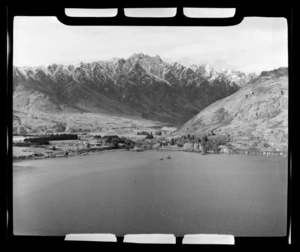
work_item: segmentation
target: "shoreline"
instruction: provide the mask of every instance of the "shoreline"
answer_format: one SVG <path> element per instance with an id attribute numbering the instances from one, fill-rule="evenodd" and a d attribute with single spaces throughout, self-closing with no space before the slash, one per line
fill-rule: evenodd
<path id="1" fill-rule="evenodd" d="M 16 163 L 28 160 L 39 160 L 50 159 L 63 158 L 67 158 L 79 156 L 86 156 L 90 154 L 96 155 L 104 152 L 112 152 L 121 151 L 125 151 L 125 149 L 100 149 L 96 151 L 94 150 L 89 150 L 85 152 L 81 153 L 79 153 L 73 154 L 75 153 L 70 154 L 67 156 L 63 155 L 51 156 L 29 156 L 21 158 L 19 157 L 12 158 L 13 163 Z"/>
<path id="2" fill-rule="evenodd" d="M 21 157 L 23 158 L 18 157 L 12 158 L 12 164 L 28 160 L 40 160 L 47 159 L 62 158 L 66 158 L 80 156 L 96 155 L 107 152 L 139 152 L 132 149 L 131 150 L 127 150 L 123 148 L 119 148 L 121 149 L 99 149 L 95 150 L 91 149 L 86 151 L 84 151 L 81 153 L 72 153 L 67 156 L 63 155 L 51 156 L 34 156 L 28 155 L 27 157 L 25 156 Z M 266 155 L 259 153 L 247 153 L 247 151 L 235 151 L 231 153 L 208 153 L 202 154 L 202 152 L 189 150 L 177 149 L 170 149 L 165 148 L 161 149 L 146 149 L 140 152 L 152 151 L 167 152 L 188 152 L 197 154 L 202 155 L 233 155 L 231 154 L 248 155 L 264 156 L 268 157 L 273 156 L 281 157 L 285 159 L 289 158 L 288 157 L 286 153 L 282 155 L 271 153 L 273 154 Z"/>

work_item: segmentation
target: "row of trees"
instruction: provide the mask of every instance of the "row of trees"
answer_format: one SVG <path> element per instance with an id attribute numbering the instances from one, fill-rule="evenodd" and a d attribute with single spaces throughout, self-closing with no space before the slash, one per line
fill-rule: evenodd
<path id="1" fill-rule="evenodd" d="M 170 143 L 170 145 L 177 145 L 175 144 L 183 145 L 185 143 L 189 142 L 196 143 L 200 143 L 204 144 L 209 141 L 207 136 L 205 135 L 204 135 L 200 137 L 196 137 L 193 135 L 187 134 L 189 135 L 178 137 L 180 138 L 173 138 L 167 143 Z"/>
<path id="2" fill-rule="evenodd" d="M 78 139 L 78 135 L 74 134 L 49 134 L 45 135 L 39 135 L 38 137 L 34 138 L 26 138 L 25 137 L 24 142 L 39 142 L 46 141 L 63 140 L 76 140 Z"/>

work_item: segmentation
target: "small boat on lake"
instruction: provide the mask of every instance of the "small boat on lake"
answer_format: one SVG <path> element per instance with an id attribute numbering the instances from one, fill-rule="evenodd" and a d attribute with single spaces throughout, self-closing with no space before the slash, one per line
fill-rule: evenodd
<path id="1" fill-rule="evenodd" d="M 160 160 L 165 160 L 162 158 L 160 158 Z"/>
<path id="2" fill-rule="evenodd" d="M 171 159 L 171 156 L 169 156 L 165 158 L 170 159 Z"/>

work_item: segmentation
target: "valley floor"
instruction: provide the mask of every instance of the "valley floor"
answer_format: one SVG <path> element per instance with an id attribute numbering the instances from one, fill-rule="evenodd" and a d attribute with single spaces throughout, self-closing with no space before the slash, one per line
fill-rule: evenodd
<path id="1" fill-rule="evenodd" d="M 32 111 L 13 110 L 13 135 L 45 134 L 58 133 L 83 133 L 109 135 L 115 134 L 119 135 L 132 137 L 136 136 L 136 132 L 144 130 L 150 131 L 156 128 L 161 128 L 168 125 L 168 124 L 152 120 L 147 120 L 141 117 L 136 116 L 128 117 L 116 115 L 111 115 L 95 113 L 47 113 Z"/>
<path id="2" fill-rule="evenodd" d="M 50 141 L 50 145 L 13 146 L 13 160 L 51 158 L 78 155 L 86 155 L 90 153 L 96 153 L 100 151 L 115 150 L 110 144 L 106 144 L 104 140 L 98 139 L 94 137 L 95 135 L 102 136 L 113 135 L 128 139 L 134 143 L 128 150 L 136 151 L 149 150 L 154 149 L 164 151 L 188 151 L 208 154 L 223 153 L 227 154 L 234 153 L 250 154 L 273 155 L 279 155 L 287 158 L 287 150 L 283 148 L 274 148 L 271 146 L 263 146 L 255 137 L 250 138 L 251 134 L 236 137 L 232 134 L 228 139 L 229 134 L 227 130 L 217 133 L 206 132 L 208 139 L 204 152 L 199 144 L 200 136 L 195 137 L 190 133 L 193 138 L 189 138 L 188 131 L 176 131 L 176 127 L 156 121 L 147 120 L 142 118 L 134 117 L 130 118 L 109 115 L 88 113 L 48 114 L 37 112 L 24 112 L 14 110 L 13 117 L 13 131 L 14 137 L 13 142 L 23 141 L 24 137 L 37 136 L 42 134 L 65 133 L 76 134 L 81 137 L 77 140 L 55 141 Z M 151 134 L 153 138 L 146 139 L 146 134 Z M 121 145 L 120 149 L 126 148 Z"/>

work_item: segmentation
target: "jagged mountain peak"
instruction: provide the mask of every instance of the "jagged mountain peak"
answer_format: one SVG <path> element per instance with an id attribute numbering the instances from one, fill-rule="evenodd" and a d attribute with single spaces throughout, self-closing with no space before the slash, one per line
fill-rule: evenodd
<path id="1" fill-rule="evenodd" d="M 136 53 L 132 55 L 128 58 L 126 59 L 129 61 L 139 61 L 144 62 L 146 61 L 158 63 L 158 64 L 163 63 L 163 61 L 160 57 L 159 55 L 152 56 L 142 53 Z"/>
<path id="2" fill-rule="evenodd" d="M 129 57 L 129 59 L 132 58 L 139 58 L 140 59 L 146 57 L 144 56 L 148 56 L 143 53 L 134 53 L 133 55 Z"/>
<path id="3" fill-rule="evenodd" d="M 25 76 L 28 74 L 34 74 L 36 70 L 42 71 L 47 75 L 54 75 L 60 72 L 67 74 L 71 74 L 75 71 L 86 72 L 94 71 L 94 69 L 98 69 L 98 71 L 109 71 L 111 72 L 129 71 L 136 62 L 150 74 L 153 74 L 160 78 L 164 78 L 165 73 L 171 71 L 176 75 L 183 73 L 184 74 L 195 74 L 199 76 L 199 78 L 203 78 L 211 83 L 216 80 L 220 81 L 224 81 L 230 84 L 242 85 L 257 77 L 254 73 L 248 74 L 232 69 L 224 69 L 220 71 L 216 71 L 211 65 L 205 64 L 185 66 L 177 62 L 174 62 L 170 64 L 163 61 L 159 55 L 152 56 L 142 53 L 135 53 L 126 59 L 122 58 L 114 58 L 104 61 L 97 61 L 90 63 L 81 62 L 76 65 L 70 65 L 66 66 L 59 64 L 52 64 L 48 66 L 38 67 L 28 67 L 18 68 L 19 72 Z"/>

